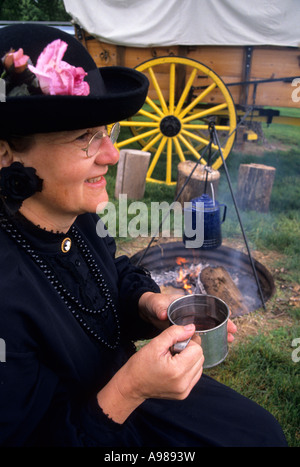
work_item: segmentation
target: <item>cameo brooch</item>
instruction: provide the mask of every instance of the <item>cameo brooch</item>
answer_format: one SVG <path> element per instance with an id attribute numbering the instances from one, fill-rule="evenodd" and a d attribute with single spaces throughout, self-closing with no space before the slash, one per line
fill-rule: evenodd
<path id="1" fill-rule="evenodd" d="M 70 238 L 68 237 L 64 239 L 61 244 L 61 249 L 63 253 L 66 253 L 70 251 L 71 247 L 71 243 L 72 243 Z"/>

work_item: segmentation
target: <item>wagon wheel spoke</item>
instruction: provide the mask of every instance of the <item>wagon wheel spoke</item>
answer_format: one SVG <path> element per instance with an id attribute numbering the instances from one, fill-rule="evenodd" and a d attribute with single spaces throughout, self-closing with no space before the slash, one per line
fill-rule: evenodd
<path id="1" fill-rule="evenodd" d="M 151 163 L 147 173 L 147 180 L 150 181 L 152 180 L 151 177 L 154 169 L 158 161 L 165 146 L 167 142 L 167 138 L 166 137 L 162 137 L 161 141 L 156 152 L 154 157 Z"/>
<path id="2" fill-rule="evenodd" d="M 179 117 L 182 118 L 188 113 L 207 96 L 210 92 L 214 90 L 216 86 L 216 83 L 213 83 L 209 86 L 195 99 L 179 114 Z"/>
<path id="3" fill-rule="evenodd" d="M 155 89 L 162 108 L 162 110 L 164 114 L 168 114 L 169 111 L 163 95 L 162 91 L 158 82 L 155 74 L 152 67 L 149 67 L 148 70 L 151 80 Z"/>
<path id="4" fill-rule="evenodd" d="M 175 137 L 174 140 L 175 147 L 180 160 L 181 162 L 185 161 L 185 157 L 181 146 L 179 140 L 178 142 L 178 137 Z"/>
<path id="5" fill-rule="evenodd" d="M 147 96 L 146 101 L 147 104 L 152 107 L 152 108 L 160 117 L 164 117 L 164 113 L 155 103 L 149 96 Z"/>
<path id="6" fill-rule="evenodd" d="M 142 148 L 143 151 L 148 152 L 146 151 L 151 151 L 152 148 L 155 148 L 156 143 L 161 139 L 162 139 L 162 135 L 159 133 L 153 138 L 148 140 L 148 141 Z"/>
<path id="7" fill-rule="evenodd" d="M 191 115 L 188 117 L 182 119 L 183 124 L 192 120 L 204 118 L 202 117 L 216 113 L 221 110 L 225 109 L 227 106 L 226 102 L 222 104 L 218 105 L 202 111 L 196 113 Z"/>
<path id="8" fill-rule="evenodd" d="M 175 115 L 178 115 L 180 112 L 185 102 L 190 91 L 194 81 L 197 73 L 197 69 L 195 68 L 194 68 L 190 76 L 182 93 L 178 103 L 175 111 Z"/>
<path id="9" fill-rule="evenodd" d="M 182 134 L 187 136 L 191 139 L 193 139 L 204 144 L 204 145 L 208 145 L 209 144 L 209 140 L 197 135 L 197 134 L 192 133 L 187 131 L 183 129 L 182 132 Z M 216 150 L 218 149 L 218 146 L 213 143 L 212 143 L 211 147 Z"/>
<path id="10" fill-rule="evenodd" d="M 147 127 L 158 128 L 159 126 L 158 124 L 154 122 L 145 121 L 135 121 L 130 120 L 122 122 L 122 126 L 127 127 L 135 127 L 141 130 L 143 128 Z"/>
<path id="11" fill-rule="evenodd" d="M 120 148 L 126 146 L 136 145 L 144 151 L 150 151 L 153 155 L 147 175 L 147 181 L 164 183 L 168 185 L 175 184 L 177 164 L 187 158 L 199 160 L 203 148 L 209 144 L 210 136 L 209 127 L 212 120 L 220 140 L 224 158 L 228 156 L 231 150 L 235 136 L 233 131 L 236 125 L 235 107 L 229 91 L 221 79 L 209 68 L 197 61 L 180 57 L 172 57 L 168 56 L 149 60 L 135 68 L 146 74 L 150 83 L 149 91 L 144 107 L 133 117 L 125 122 L 121 122 L 121 126 L 130 131 L 133 135 L 127 136 L 116 146 Z M 212 168 L 217 169 L 222 165 L 222 159 L 220 155 L 212 164 Z M 217 146 L 212 143 L 212 148 L 217 151 Z M 206 164 L 202 157 L 200 163 Z"/>
<path id="12" fill-rule="evenodd" d="M 166 173 L 166 182 L 168 185 L 171 184 L 172 178 L 172 149 L 173 143 L 171 138 L 168 138 L 167 141 L 167 154 Z"/>
<path id="13" fill-rule="evenodd" d="M 190 152 L 198 159 L 200 158 L 200 156 L 198 152 L 190 143 L 181 133 L 178 137 Z M 203 163 L 206 163 L 204 160 Z"/>
<path id="14" fill-rule="evenodd" d="M 193 139 L 200 143 L 195 145 L 195 141 L 194 143 L 195 149 L 199 152 L 208 144 L 209 140 L 209 124 L 204 125 L 194 124 L 184 124 L 182 127 L 182 133 L 184 133 L 184 130 L 195 130 L 195 133 L 185 132 L 185 137 L 186 135 L 188 140 L 191 144 Z M 215 125 L 216 131 L 223 132 L 228 132 L 230 128 L 228 125 Z M 212 144 L 213 149 L 218 149 L 218 146 Z M 189 150 L 184 151 L 188 154 Z"/>
<path id="15" fill-rule="evenodd" d="M 159 130 L 157 127 L 156 129 L 146 132 L 143 133 L 128 139 L 119 143 L 118 143 L 117 147 L 120 148 L 132 143 L 136 142 L 142 139 L 152 135 L 159 132 Z"/>
<path id="16" fill-rule="evenodd" d="M 144 116 L 148 118 L 150 118 L 150 120 L 154 120 L 160 122 L 160 117 L 156 115 L 146 111 L 144 109 L 140 109 L 139 114 Z M 155 107 L 159 110 L 157 107 L 157 106 Z"/>
<path id="17" fill-rule="evenodd" d="M 171 63 L 170 67 L 170 71 L 169 90 L 169 110 L 170 114 L 173 114 L 175 109 L 175 73 L 176 69 L 175 67 L 175 63 Z"/>

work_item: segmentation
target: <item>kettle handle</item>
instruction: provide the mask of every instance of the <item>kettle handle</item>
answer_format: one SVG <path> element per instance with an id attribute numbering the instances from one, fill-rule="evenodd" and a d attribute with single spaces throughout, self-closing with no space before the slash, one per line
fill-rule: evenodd
<path id="1" fill-rule="evenodd" d="M 225 220 L 227 211 L 227 205 L 223 204 L 218 205 L 221 206 L 225 207 L 224 208 L 223 214 L 223 218 L 221 222 L 222 224 Z"/>
<path id="2" fill-rule="evenodd" d="M 215 200 L 214 187 L 212 183 L 210 182 L 211 191 L 212 195 L 213 204 L 215 207 Z"/>

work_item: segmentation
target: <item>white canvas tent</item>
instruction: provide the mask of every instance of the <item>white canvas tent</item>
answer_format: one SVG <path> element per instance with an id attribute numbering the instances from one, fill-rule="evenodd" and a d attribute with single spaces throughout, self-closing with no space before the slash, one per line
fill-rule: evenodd
<path id="1" fill-rule="evenodd" d="M 108 43 L 134 47 L 143 47 L 181 45 L 266 45 L 300 47 L 300 0 L 87 0 L 64 0 L 66 10 L 77 24 L 90 34 L 100 40 Z"/>

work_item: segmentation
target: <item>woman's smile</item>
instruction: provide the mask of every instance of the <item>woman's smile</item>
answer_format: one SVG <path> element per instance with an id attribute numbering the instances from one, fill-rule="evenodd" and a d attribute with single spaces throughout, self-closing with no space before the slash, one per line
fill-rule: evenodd
<path id="1" fill-rule="evenodd" d="M 104 186 L 106 185 L 106 181 L 104 177 L 105 176 L 101 176 L 103 175 L 91 178 L 85 180 L 85 183 L 92 184 L 90 185 Z"/>

